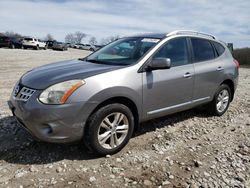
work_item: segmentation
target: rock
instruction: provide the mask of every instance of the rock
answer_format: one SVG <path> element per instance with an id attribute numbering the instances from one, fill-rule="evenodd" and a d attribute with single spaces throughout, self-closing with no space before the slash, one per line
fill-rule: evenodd
<path id="1" fill-rule="evenodd" d="M 19 178 L 25 176 L 23 175 L 27 174 L 27 171 L 19 171 L 21 172 L 17 172 L 15 175 L 15 178 Z"/>
<path id="2" fill-rule="evenodd" d="M 116 162 L 120 162 L 118 163 L 122 162 L 122 159 L 121 158 L 116 158 Z"/>
<path id="3" fill-rule="evenodd" d="M 166 180 L 163 182 L 162 181 L 162 186 L 171 184 L 172 183 Z"/>
<path id="4" fill-rule="evenodd" d="M 173 175 L 169 175 L 169 179 L 174 179 L 174 176 Z"/>
<path id="5" fill-rule="evenodd" d="M 210 175 L 209 173 L 205 172 L 204 171 L 204 175 L 207 177 L 211 176 Z"/>
<path id="6" fill-rule="evenodd" d="M 96 181 L 96 178 L 93 176 L 89 178 L 89 181 L 92 182 Z"/>
<path id="7" fill-rule="evenodd" d="M 212 169 L 215 169 L 216 167 L 217 166 L 213 165 L 209 167 Z"/>
<path id="8" fill-rule="evenodd" d="M 195 167 L 199 167 L 202 166 L 202 162 L 200 161 L 194 160 L 194 163 Z"/>
<path id="9" fill-rule="evenodd" d="M 29 169 L 30 172 L 37 172 L 38 171 L 36 167 L 32 165 Z"/>
<path id="10" fill-rule="evenodd" d="M 56 170 L 57 173 L 59 173 L 63 171 L 64 170 L 60 167 L 59 166 Z"/>
<path id="11" fill-rule="evenodd" d="M 149 180 L 144 180 L 144 185 L 149 186 L 153 185 L 151 184 L 153 183 Z"/>
<path id="12" fill-rule="evenodd" d="M 195 183 L 191 183 L 189 187 L 192 188 L 198 188 L 200 187 L 195 184 Z"/>
<path id="13" fill-rule="evenodd" d="M 187 170 L 185 171 L 191 171 L 191 168 L 189 167 L 184 168 Z"/>

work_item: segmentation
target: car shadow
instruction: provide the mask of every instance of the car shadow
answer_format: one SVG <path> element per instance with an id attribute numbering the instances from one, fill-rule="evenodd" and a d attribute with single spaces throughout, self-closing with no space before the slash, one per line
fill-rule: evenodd
<path id="1" fill-rule="evenodd" d="M 176 113 L 166 116 L 151 120 L 148 121 L 140 124 L 138 129 L 135 133 L 134 136 L 136 137 L 144 134 L 148 132 L 152 132 L 158 129 L 165 127 L 175 126 L 175 124 L 191 118 L 198 117 L 206 118 L 211 116 L 206 112 L 204 107 L 199 107 L 201 108 L 193 108 L 195 109 L 188 110 L 181 112 Z"/>
<path id="2" fill-rule="evenodd" d="M 0 160 L 3 160 L 9 163 L 18 164 L 46 164 L 58 161 L 65 159 L 72 160 L 89 160 L 99 158 L 98 156 L 94 154 L 89 152 L 84 144 L 79 143 L 71 144 L 56 144 L 40 142 L 36 141 L 31 137 L 27 131 L 20 127 L 17 122 L 13 116 L 9 116 L 0 118 Z M 195 117 L 208 117 L 208 115 L 200 111 L 194 109 L 168 116 L 152 120 L 141 124 L 139 129 L 135 132 L 134 137 L 136 137 L 145 134 L 145 133 L 155 131 L 158 127 L 158 129 L 169 126 L 174 126 L 175 123 L 179 122 Z"/>

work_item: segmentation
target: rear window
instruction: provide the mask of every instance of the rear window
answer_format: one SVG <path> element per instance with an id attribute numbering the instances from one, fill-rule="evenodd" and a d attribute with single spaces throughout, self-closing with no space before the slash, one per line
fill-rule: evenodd
<path id="1" fill-rule="evenodd" d="M 216 42 L 212 42 L 216 50 L 218 56 L 219 56 L 224 53 L 225 49 L 222 45 Z"/>
<path id="2" fill-rule="evenodd" d="M 24 38 L 24 40 L 29 41 L 33 41 L 33 38 Z"/>
<path id="3" fill-rule="evenodd" d="M 196 38 L 191 38 L 193 50 L 194 56 L 194 61 L 197 62 L 210 60 L 215 58 L 215 56 L 213 48 L 211 44 L 208 40 Z"/>

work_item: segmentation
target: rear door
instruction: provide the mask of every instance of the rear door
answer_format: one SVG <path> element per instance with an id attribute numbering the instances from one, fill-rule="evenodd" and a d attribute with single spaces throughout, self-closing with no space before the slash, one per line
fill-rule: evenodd
<path id="1" fill-rule="evenodd" d="M 194 69 L 189 57 L 189 50 L 187 40 L 184 36 L 179 38 L 176 38 L 166 42 L 155 54 L 152 58 L 157 58 L 161 57 L 166 58 L 170 58 L 171 62 L 171 68 L 162 70 L 156 70 L 149 72 L 143 72 L 143 106 L 144 114 L 148 120 L 149 119 L 153 118 L 177 111 L 181 109 L 188 108 L 189 105 L 191 105 L 194 83 Z"/>
<path id="2" fill-rule="evenodd" d="M 190 40 L 192 48 L 195 74 L 194 85 L 194 100 L 202 102 L 212 100 L 213 97 L 216 90 L 220 83 L 221 78 L 223 75 L 223 63 L 217 56 L 215 49 L 212 44 L 212 41 L 205 39 L 192 37 Z"/>

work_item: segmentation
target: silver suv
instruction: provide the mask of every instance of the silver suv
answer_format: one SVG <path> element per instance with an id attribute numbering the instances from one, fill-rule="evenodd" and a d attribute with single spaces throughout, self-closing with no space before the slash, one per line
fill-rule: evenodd
<path id="1" fill-rule="evenodd" d="M 225 113 L 234 96 L 238 80 L 238 62 L 234 59 L 224 43 L 217 40 L 214 36 L 194 31 L 175 31 L 167 34 L 147 34 L 127 37 L 116 40 L 85 58 L 46 65 L 34 69 L 23 75 L 16 85 L 8 103 L 10 108 L 17 120 L 25 128 L 36 138 L 43 141 L 62 143 L 84 140 L 85 144 L 95 152 L 102 155 L 116 153 L 126 145 L 134 132 L 141 122 L 199 106 L 205 105 L 210 113 L 219 116 Z"/>

